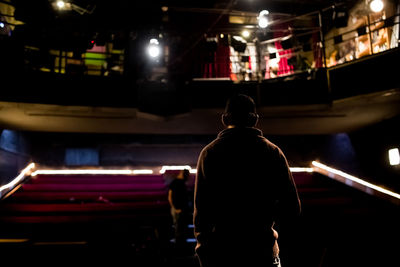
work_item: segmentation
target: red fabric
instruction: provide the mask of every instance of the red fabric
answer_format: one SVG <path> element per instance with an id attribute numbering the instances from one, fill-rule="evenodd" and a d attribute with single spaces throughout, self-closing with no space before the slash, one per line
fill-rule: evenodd
<path id="1" fill-rule="evenodd" d="M 290 48 L 291 49 L 282 50 L 283 48 L 281 42 L 282 41 L 276 41 L 275 44 L 275 48 L 279 51 L 278 53 L 280 58 L 279 65 L 278 73 L 277 74 L 278 76 L 285 75 L 293 73 L 293 66 L 289 65 L 288 64 L 288 60 L 291 56 L 293 52 L 294 51 Z M 274 33 L 274 38 L 284 37 L 289 35 L 287 28 L 288 30 L 290 25 L 288 23 L 285 23 L 281 24 L 277 24 L 274 28 L 275 32 Z"/>
<path id="2" fill-rule="evenodd" d="M 221 43 L 219 43 L 215 52 L 211 51 L 206 51 L 205 59 L 212 62 L 204 62 L 203 71 L 203 78 L 229 78 L 231 74 L 230 57 L 230 47 Z"/>
<path id="3" fill-rule="evenodd" d="M 320 40 L 319 33 L 314 33 L 312 37 L 313 51 L 315 66 L 315 68 L 320 68 L 324 67 L 323 60 L 323 51 L 320 45 Z"/>
<path id="4" fill-rule="evenodd" d="M 274 43 L 276 48 L 279 52 L 279 55 L 280 59 L 279 63 L 278 76 L 283 75 L 285 75 L 293 73 L 293 67 L 292 65 L 288 65 L 288 58 L 291 56 L 292 52 L 293 54 L 292 49 L 282 50 L 283 49 L 280 41 L 278 41 Z"/>

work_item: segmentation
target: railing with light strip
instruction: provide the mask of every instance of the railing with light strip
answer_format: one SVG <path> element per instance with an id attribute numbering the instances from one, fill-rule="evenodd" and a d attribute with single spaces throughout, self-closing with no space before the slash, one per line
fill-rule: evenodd
<path id="1" fill-rule="evenodd" d="M 359 178 L 336 169 L 328 166 L 314 160 L 312 163 L 314 171 L 322 174 L 333 179 L 343 183 L 347 185 L 362 191 L 368 194 L 380 197 L 390 201 L 400 206 L 400 194 L 371 183 Z"/>

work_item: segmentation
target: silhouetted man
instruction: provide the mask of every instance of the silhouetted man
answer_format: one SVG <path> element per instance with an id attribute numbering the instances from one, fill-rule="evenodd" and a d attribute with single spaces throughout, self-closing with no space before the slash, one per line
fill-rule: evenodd
<path id="1" fill-rule="evenodd" d="M 279 257 L 279 250 L 277 242 L 278 234 L 274 227 L 274 223 L 289 222 L 300 214 L 300 203 L 297 192 L 286 158 L 280 149 L 265 138 L 259 129 L 254 128 L 258 120 L 254 102 L 250 97 L 243 95 L 237 95 L 228 100 L 222 119 L 226 129 L 219 133 L 218 137 L 204 148 L 199 156 L 195 186 L 194 213 L 194 230 L 197 243 L 195 250 L 202 267 L 244 266 L 248 267 L 269 266 L 280 266 Z"/>
<path id="2" fill-rule="evenodd" d="M 183 169 L 185 170 L 180 170 L 176 177 L 171 183 L 169 187 L 168 195 L 168 199 L 171 209 L 171 213 L 174 225 L 175 235 L 176 249 L 183 250 L 186 240 L 186 230 L 188 222 L 187 223 L 189 205 L 188 204 L 189 199 L 186 184 L 187 179 L 188 179 L 190 174 L 188 169 Z"/>

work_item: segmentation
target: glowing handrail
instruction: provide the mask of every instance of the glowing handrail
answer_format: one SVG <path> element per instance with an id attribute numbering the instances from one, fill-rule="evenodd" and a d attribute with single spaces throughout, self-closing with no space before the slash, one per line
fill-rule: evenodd
<path id="1" fill-rule="evenodd" d="M 171 165 L 173 166 L 164 165 L 159 172 L 160 174 L 164 174 L 167 170 L 182 170 L 187 169 L 191 172 L 192 169 L 191 166 L 187 165 Z"/>
<path id="2" fill-rule="evenodd" d="M 105 174 L 113 174 L 117 175 L 120 174 L 124 175 L 128 175 L 132 174 L 132 170 L 111 170 L 91 169 L 58 169 L 60 170 L 52 169 L 43 170 L 37 170 L 32 173 L 31 176 L 36 176 L 40 174 L 43 175 L 64 175 L 85 174 L 100 174 L 98 175 Z"/>
<path id="3" fill-rule="evenodd" d="M 310 173 L 314 172 L 314 169 L 313 168 L 303 167 L 290 167 L 290 171 L 293 172 L 306 172 Z"/>
<path id="4" fill-rule="evenodd" d="M 38 175 L 79 175 L 83 174 L 100 175 L 127 175 L 148 174 L 152 174 L 155 172 L 150 169 L 137 169 L 133 170 L 127 169 L 38 169 L 31 173 L 32 178 Z M 179 170 L 188 169 L 190 173 L 194 174 L 197 173 L 197 170 L 188 165 L 163 165 L 159 171 L 160 174 L 164 174 L 168 170 Z M 291 172 L 313 172 L 313 168 L 301 167 L 290 167 Z"/>
<path id="5" fill-rule="evenodd" d="M 22 170 L 18 176 L 14 178 L 11 182 L 0 187 L 0 199 L 4 194 L 4 192 L 11 189 L 24 179 L 27 175 L 27 173 L 31 171 L 34 167 L 35 169 L 35 163 L 30 163 Z"/>
<path id="6" fill-rule="evenodd" d="M 323 164 L 313 160 L 312 164 L 316 167 L 334 174 L 345 178 L 359 184 L 367 187 L 367 188 L 375 190 L 379 192 L 390 196 L 400 200 L 400 194 L 391 191 L 371 183 L 365 181 L 361 179 L 346 173 Z"/>

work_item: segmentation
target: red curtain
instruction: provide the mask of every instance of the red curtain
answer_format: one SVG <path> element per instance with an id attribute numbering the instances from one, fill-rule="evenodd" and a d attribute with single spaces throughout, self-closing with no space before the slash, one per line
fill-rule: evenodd
<path id="1" fill-rule="evenodd" d="M 229 78 L 231 74 L 230 55 L 230 47 L 220 42 L 219 42 L 217 46 L 215 51 L 210 50 L 206 51 L 206 54 L 204 62 L 203 71 L 203 78 Z"/>

